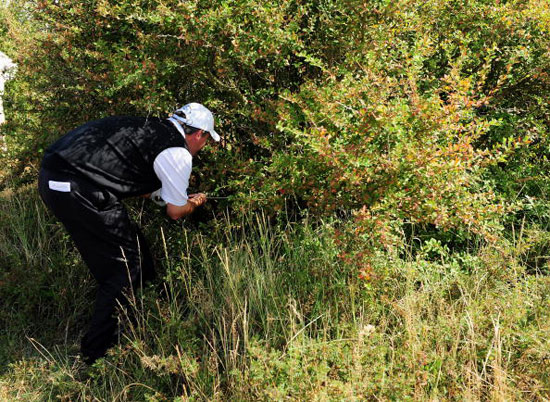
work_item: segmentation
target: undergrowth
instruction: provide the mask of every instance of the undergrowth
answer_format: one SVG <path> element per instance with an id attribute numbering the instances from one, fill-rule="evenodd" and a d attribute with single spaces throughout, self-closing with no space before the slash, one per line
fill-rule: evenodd
<path id="1" fill-rule="evenodd" d="M 160 280 L 131 295 L 132 324 L 122 316 L 124 330 L 118 346 L 89 368 L 78 358 L 78 343 L 90 313 L 94 284 L 63 228 L 45 211 L 32 186 L 13 193 L 3 192 L 0 207 L 0 304 L 0 399 L 5 400 L 319 400 L 409 399 L 480 400 L 545 400 L 549 395 L 550 380 L 546 366 L 550 356 L 548 299 L 550 282 L 546 276 L 526 273 L 524 245 L 526 237 L 519 232 L 504 246 L 478 244 L 468 252 L 454 251 L 439 240 L 414 237 L 398 251 L 380 253 L 372 258 L 373 277 L 361 278 L 339 258 L 339 245 L 334 241 L 335 223 L 327 221 L 273 222 L 259 212 L 240 219 L 229 217 L 204 223 L 169 224 L 153 215 L 141 202 L 131 204 L 134 216 L 142 221 L 157 258 Z"/>

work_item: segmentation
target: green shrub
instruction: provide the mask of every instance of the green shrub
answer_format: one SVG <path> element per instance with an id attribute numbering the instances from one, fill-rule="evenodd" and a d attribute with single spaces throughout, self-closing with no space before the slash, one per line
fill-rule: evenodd
<path id="1" fill-rule="evenodd" d="M 216 2 L 98 1 L 87 2 L 14 2 L 12 13 L 2 37 L 10 44 L 20 68 L 17 80 L 8 87 L 7 99 L 11 122 L 4 128 L 12 151 L 27 163 L 35 163 L 43 147 L 75 125 L 110 114 L 164 115 L 187 101 L 201 101 L 215 111 L 225 141 L 223 147 L 211 150 L 197 159 L 198 172 L 194 185 L 203 190 L 233 194 L 233 204 L 243 210 L 259 206 L 273 210 L 309 208 L 310 214 L 356 216 L 355 227 L 375 244 L 393 245 L 404 222 L 474 234 L 492 242 L 499 233 L 499 220 L 519 205 L 511 198 L 527 182 L 530 197 L 539 195 L 547 182 L 546 174 L 538 172 L 540 155 L 547 159 L 548 105 L 548 14 L 542 1 L 513 1 L 494 4 L 479 0 L 467 3 L 431 1 L 412 4 L 408 1 L 359 3 L 330 1 L 297 3 L 289 0 L 267 3 L 248 0 Z"/>

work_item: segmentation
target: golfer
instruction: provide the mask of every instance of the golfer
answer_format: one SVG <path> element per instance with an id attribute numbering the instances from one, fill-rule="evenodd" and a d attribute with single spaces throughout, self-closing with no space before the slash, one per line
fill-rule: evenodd
<path id="1" fill-rule="evenodd" d="M 98 284 L 94 310 L 89 329 L 82 339 L 81 352 L 85 362 L 90 364 L 102 356 L 117 341 L 117 325 L 116 308 L 118 303 L 126 304 L 125 291 L 137 287 L 144 281 L 152 279 L 155 275 L 152 258 L 142 233 L 129 216 L 121 200 L 135 196 L 149 197 L 166 206 L 166 213 L 174 220 L 191 213 L 206 202 L 205 194 L 186 194 L 192 166 L 192 157 L 204 147 L 210 137 L 217 142 L 221 139 L 214 129 L 213 114 L 201 104 L 191 103 L 177 110 L 167 119 L 128 117 L 111 117 L 87 123 L 69 132 L 46 150 L 39 175 L 39 192 L 46 205 L 66 228 Z"/>

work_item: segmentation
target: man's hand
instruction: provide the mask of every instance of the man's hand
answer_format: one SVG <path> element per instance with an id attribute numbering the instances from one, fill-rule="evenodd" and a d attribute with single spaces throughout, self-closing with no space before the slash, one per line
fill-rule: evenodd
<path id="1" fill-rule="evenodd" d="M 191 214 L 196 208 L 201 206 L 205 203 L 207 198 L 205 194 L 201 193 L 197 194 L 192 194 L 188 196 L 188 199 L 186 204 L 182 206 L 176 206 L 167 202 L 167 213 L 172 219 L 176 220 L 184 216 Z"/>
<path id="2" fill-rule="evenodd" d="M 199 193 L 195 194 L 190 194 L 188 197 L 188 202 L 192 203 L 196 207 L 198 207 L 202 205 L 206 202 L 207 199 L 206 194 L 202 193 Z"/>

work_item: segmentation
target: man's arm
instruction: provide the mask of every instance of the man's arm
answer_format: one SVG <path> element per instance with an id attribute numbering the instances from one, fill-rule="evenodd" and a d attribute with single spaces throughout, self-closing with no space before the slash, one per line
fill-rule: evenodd
<path id="1" fill-rule="evenodd" d="M 206 202 L 206 195 L 202 193 L 197 194 L 190 194 L 186 204 L 182 206 L 178 206 L 168 203 L 167 204 L 166 212 L 169 217 L 175 220 L 187 215 L 193 213 L 196 208 L 202 205 Z"/>

